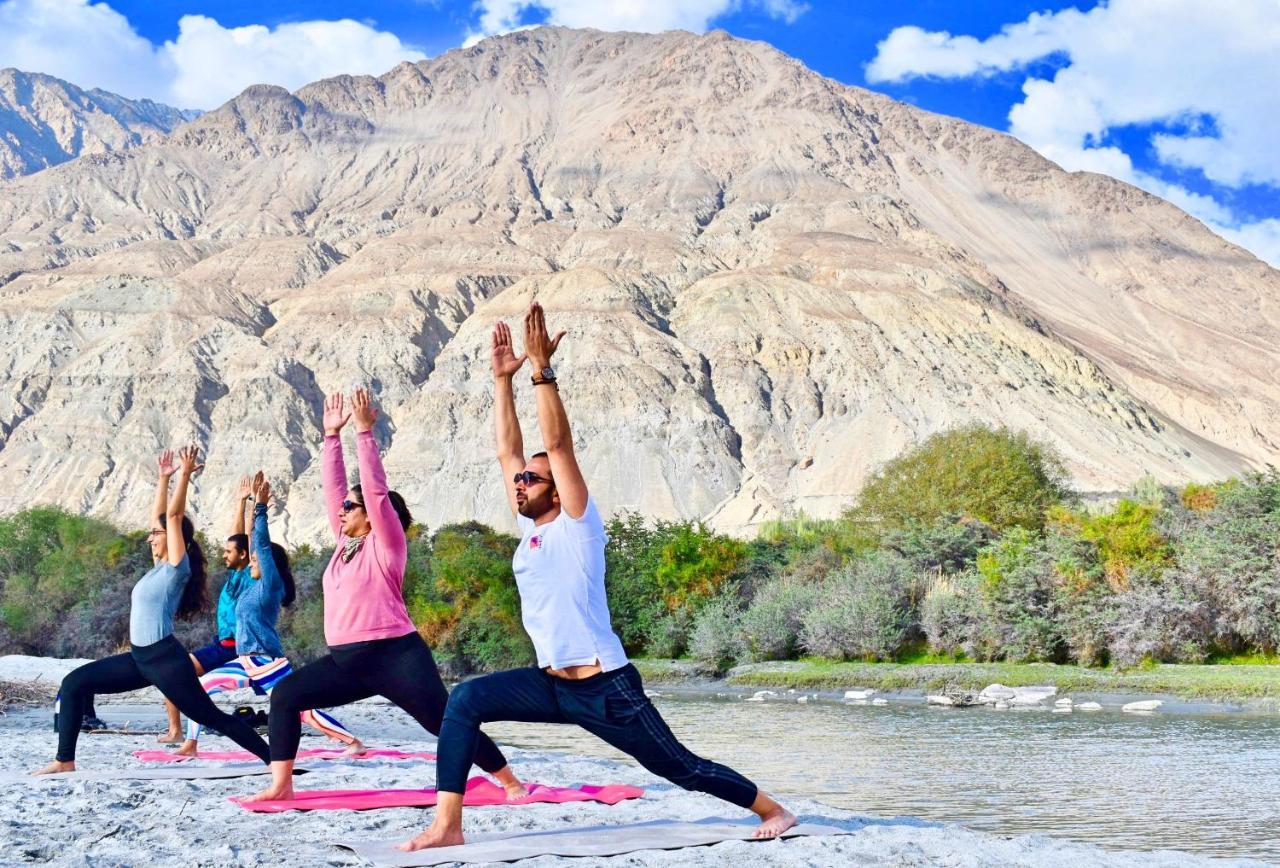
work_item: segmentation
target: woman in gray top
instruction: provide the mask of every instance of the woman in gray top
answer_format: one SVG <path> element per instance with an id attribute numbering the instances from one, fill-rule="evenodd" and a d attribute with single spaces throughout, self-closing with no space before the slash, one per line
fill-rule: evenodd
<path id="1" fill-rule="evenodd" d="M 186 649 L 173 637 L 173 617 L 187 617 L 206 607 L 206 561 L 185 511 L 189 480 L 203 468 L 195 445 L 180 450 L 176 465 L 172 451 L 163 451 L 158 462 L 158 482 L 152 525 L 148 538 L 155 565 L 133 586 L 129 628 L 131 651 L 86 664 L 67 675 L 60 688 L 58 715 L 58 749 L 55 761 L 33 774 L 50 774 L 75 770 L 75 752 L 85 700 L 95 694 L 121 693 L 154 685 L 188 717 L 222 732 L 267 763 L 270 755 L 265 741 L 246 723 L 220 711 L 203 691 Z M 169 483 L 176 472 L 178 479 L 170 499 Z"/>

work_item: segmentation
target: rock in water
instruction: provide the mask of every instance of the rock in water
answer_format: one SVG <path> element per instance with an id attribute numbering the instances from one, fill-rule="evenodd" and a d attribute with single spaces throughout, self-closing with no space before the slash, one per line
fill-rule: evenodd
<path id="1" fill-rule="evenodd" d="M 515 320 L 536 296 L 569 336 L 555 359 L 581 457 L 604 514 L 628 507 L 657 518 L 698 518 L 739 533 L 788 510 L 836 515 L 876 466 L 933 433 L 965 422 L 997 420 L 1052 442 L 1084 491 L 1115 491 L 1147 471 L 1162 481 L 1220 479 L 1266 463 L 1280 440 L 1280 274 L 1166 202 L 1106 176 L 1066 172 L 1011 137 L 825 79 L 771 47 L 718 32 L 643 34 L 538 28 L 488 39 L 378 76 L 337 76 L 291 92 L 260 84 L 162 138 L 0 182 L 0 481 L 0 512 L 46 501 L 143 527 L 155 451 L 195 438 L 209 459 L 195 507 L 200 527 L 216 532 L 240 474 L 261 466 L 285 497 L 273 530 L 288 545 L 329 536 L 319 494 L 319 408 L 324 391 L 371 382 L 380 402 L 388 477 L 427 526 L 467 519 L 513 527 L 491 452 L 489 333 L 495 319 Z M 539 447 L 527 383 L 516 389 L 530 451 Z"/>

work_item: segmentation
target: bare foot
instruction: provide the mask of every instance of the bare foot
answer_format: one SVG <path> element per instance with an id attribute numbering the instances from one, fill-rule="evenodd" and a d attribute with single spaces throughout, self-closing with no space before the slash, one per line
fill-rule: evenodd
<path id="1" fill-rule="evenodd" d="M 253 795 L 240 798 L 240 803 L 249 803 L 265 801 L 289 801 L 294 799 L 294 791 L 291 781 L 282 787 L 271 786 Z"/>
<path id="2" fill-rule="evenodd" d="M 523 783 L 517 780 L 509 782 L 504 782 L 503 784 L 508 801 L 516 801 L 528 797 L 530 793 Z"/>
<path id="3" fill-rule="evenodd" d="M 771 839 L 777 837 L 797 824 L 797 818 L 779 805 L 773 810 L 761 817 L 761 824 L 754 833 L 752 837 L 756 839 Z"/>
<path id="4" fill-rule="evenodd" d="M 65 762 L 56 761 L 56 760 L 41 769 L 30 773 L 33 776 L 53 774 L 76 771 L 75 761 Z"/>
<path id="5" fill-rule="evenodd" d="M 175 731 L 171 730 L 158 736 L 156 742 L 162 744 L 181 744 L 184 740 L 184 736 L 181 730 Z"/>
<path id="6" fill-rule="evenodd" d="M 364 755 L 369 749 L 358 739 L 346 747 L 342 755 L 348 757 L 355 757 Z"/>
<path id="7" fill-rule="evenodd" d="M 198 757 L 198 741 L 187 739 L 174 753 L 176 755 L 188 757 Z"/>
<path id="8" fill-rule="evenodd" d="M 438 828 L 434 823 L 431 827 L 410 840 L 397 845 L 398 850 L 409 852 L 429 848 L 460 845 L 464 843 L 464 838 L 460 828 Z"/>

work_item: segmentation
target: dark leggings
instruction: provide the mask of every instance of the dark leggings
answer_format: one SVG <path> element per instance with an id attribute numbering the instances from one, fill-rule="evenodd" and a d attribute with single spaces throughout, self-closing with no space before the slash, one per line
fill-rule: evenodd
<path id="1" fill-rule="evenodd" d="M 328 655 L 299 669 L 278 683 L 271 693 L 269 723 L 271 761 L 295 760 L 301 735 L 300 712 L 308 710 L 341 706 L 380 694 L 405 711 L 433 735 L 439 734 L 448 694 L 430 650 L 424 640 L 415 632 L 400 637 L 331 647 Z M 468 769 L 473 761 L 487 772 L 493 773 L 506 766 L 508 762 L 497 746 L 483 733 L 478 732 L 464 763 Z"/>
<path id="2" fill-rule="evenodd" d="M 150 645 L 133 647 L 131 651 L 95 661 L 73 670 L 61 683 L 58 719 L 58 762 L 73 762 L 86 702 L 96 694 L 119 693 L 154 686 L 185 715 L 205 726 L 214 728 L 257 756 L 265 763 L 270 760 L 267 743 L 246 723 L 218 709 L 201 686 L 187 651 L 172 635 Z"/>
<path id="3" fill-rule="evenodd" d="M 702 791 L 749 810 L 757 795 L 757 787 L 737 771 L 693 754 L 678 741 L 643 691 L 640 675 L 631 663 L 622 668 L 577 681 L 558 678 L 532 667 L 496 673 L 458 685 L 450 698 L 438 742 L 437 787 L 440 792 L 464 793 L 467 764 L 462 758 L 470 755 L 482 722 L 506 721 L 577 724 L 637 760 L 645 769 L 688 790 Z"/>

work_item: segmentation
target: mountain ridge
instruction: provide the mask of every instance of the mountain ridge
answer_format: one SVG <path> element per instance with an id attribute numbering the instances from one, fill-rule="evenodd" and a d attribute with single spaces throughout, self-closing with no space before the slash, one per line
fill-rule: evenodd
<path id="1" fill-rule="evenodd" d="M 337 76 L 296 91 L 257 85 L 158 142 L 4 182 L 0 199 L 0 331 L 22 349 L 0 374 L 0 477 L 86 511 L 136 513 L 150 450 L 188 436 L 210 448 L 210 491 L 224 499 L 238 474 L 258 464 L 307 495 L 280 518 L 294 540 L 323 536 L 315 463 L 321 390 L 371 381 L 383 402 L 388 471 L 428 523 L 475 517 L 503 526 L 508 520 L 490 458 L 487 330 L 495 317 L 515 318 L 535 296 L 570 334 L 557 361 L 586 472 L 605 510 L 631 507 L 659 517 L 704 518 L 737 532 L 787 511 L 829 514 L 849 501 L 873 467 L 935 430 L 978 419 L 1025 429 L 1060 448 L 1086 491 L 1120 489 L 1146 471 L 1166 480 L 1221 477 L 1273 461 L 1280 441 L 1280 394 L 1274 381 L 1280 274 L 1164 201 L 1107 177 L 1065 172 L 1011 137 L 824 79 L 771 47 L 715 33 L 615 34 L 539 27 L 370 76 Z M 141 398 L 158 369 L 176 388 Z M 93 436 L 124 437 L 120 451 L 93 444 Z M 51 443 L 84 450 L 77 462 L 58 456 Z M 525 393 L 526 441 L 537 441 Z"/>
<path id="2" fill-rule="evenodd" d="M 11 67 L 0 69 L 0 179 L 27 174 L 69 161 L 82 155 L 117 151 L 154 141 L 166 135 L 178 126 L 199 116 L 200 112 L 178 109 L 147 99 L 134 100 L 97 88 L 87 90 L 50 75 L 26 72 Z"/>

